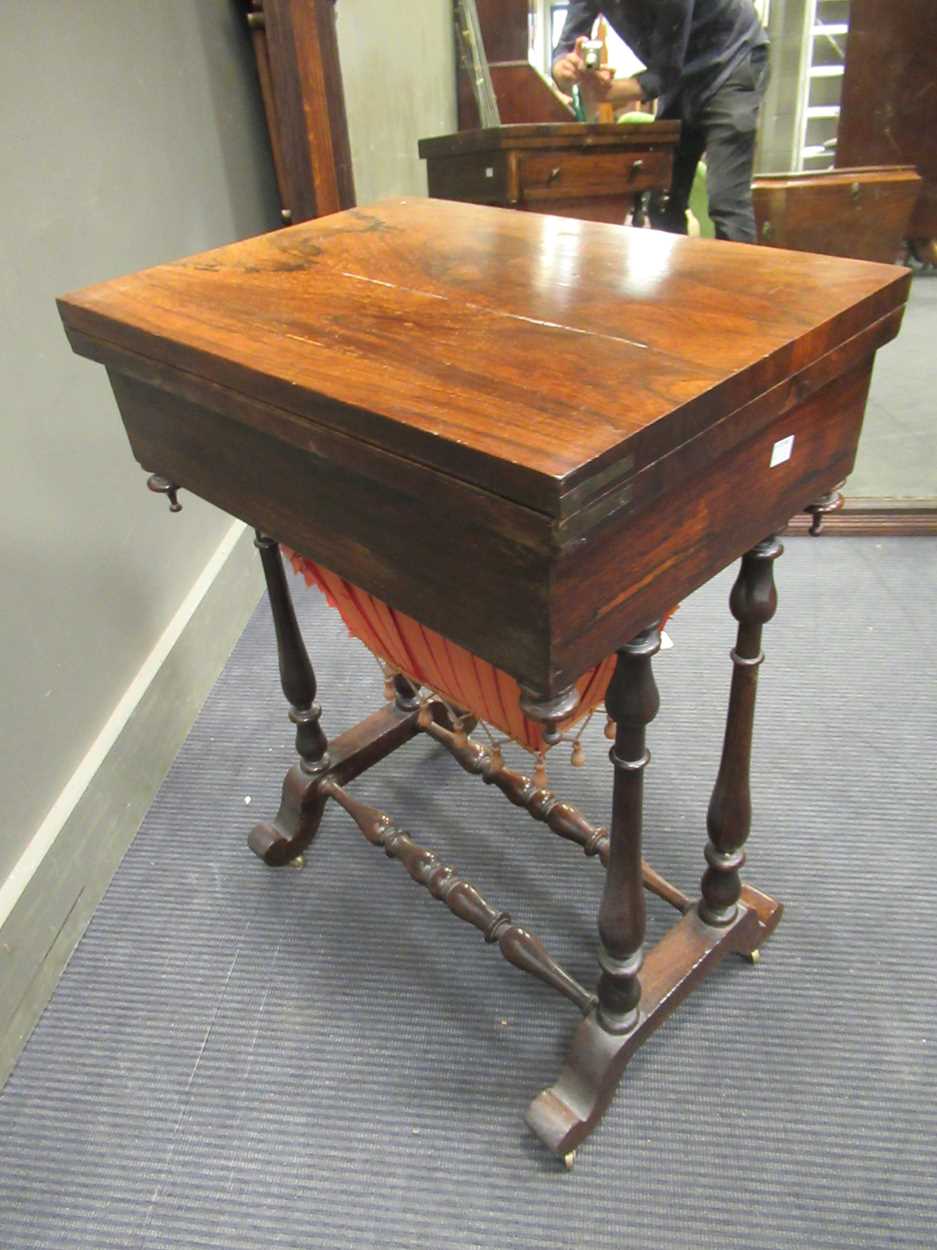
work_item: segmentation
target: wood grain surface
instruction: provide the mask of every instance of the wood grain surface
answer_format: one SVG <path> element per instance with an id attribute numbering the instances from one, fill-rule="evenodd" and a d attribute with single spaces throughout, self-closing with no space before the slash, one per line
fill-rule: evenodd
<path id="1" fill-rule="evenodd" d="M 514 676 L 535 702 L 563 699 L 575 680 L 750 547 L 846 477 L 854 460 L 875 351 L 899 330 L 908 271 L 887 266 L 438 201 L 414 199 L 346 212 L 97 286 L 60 301 L 74 350 L 106 364 L 134 454 L 143 466 L 243 519 Z"/>
<path id="2" fill-rule="evenodd" d="M 574 113 L 546 78 L 526 60 L 522 60 L 488 64 L 498 106 L 499 115 L 503 123 L 543 122 L 547 123 L 569 121 Z"/>
<path id="3" fill-rule="evenodd" d="M 909 275 L 899 268 L 441 201 L 395 200 L 317 220 L 86 289 L 60 301 L 65 326 L 97 341 L 101 360 L 111 344 L 149 359 L 169 384 L 180 371 L 377 445 L 555 516 L 569 491 L 635 455 L 634 436 L 641 435 L 641 460 L 626 465 L 630 474 L 685 439 L 686 429 L 706 427 L 802 369 L 905 302 Z"/>
<path id="4" fill-rule="evenodd" d="M 275 152 L 282 154 L 279 166 L 284 178 L 280 189 L 292 222 L 299 222 L 351 207 L 355 202 L 352 161 L 338 52 L 335 9 L 332 0 L 264 0 L 262 11 L 272 107 L 267 111 Z"/>
<path id="5" fill-rule="evenodd" d="M 903 0 L 899 3 L 883 5 L 880 0 L 851 0 L 849 7 L 849 29 L 835 157 L 836 167 L 878 164 L 914 164 L 924 182 L 909 229 L 914 236 L 937 239 L 937 93 L 937 4 L 932 0 Z"/>
<path id="6" fill-rule="evenodd" d="M 759 243 L 771 246 L 893 264 L 902 255 L 912 213 L 923 183 L 913 166 L 875 166 L 807 173 L 761 175 L 753 181 L 753 201 Z"/>

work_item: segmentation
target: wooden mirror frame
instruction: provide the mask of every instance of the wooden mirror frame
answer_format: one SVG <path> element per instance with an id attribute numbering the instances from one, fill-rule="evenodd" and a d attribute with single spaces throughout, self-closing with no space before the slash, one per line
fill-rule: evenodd
<path id="1" fill-rule="evenodd" d="M 274 162 L 283 219 L 288 225 L 352 207 L 356 201 L 344 94 L 338 50 L 334 0 L 245 0 Z"/>

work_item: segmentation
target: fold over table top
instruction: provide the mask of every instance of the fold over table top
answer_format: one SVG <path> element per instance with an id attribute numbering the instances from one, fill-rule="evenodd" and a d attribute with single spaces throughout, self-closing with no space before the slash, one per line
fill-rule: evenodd
<path id="1" fill-rule="evenodd" d="M 120 367 L 120 353 L 141 357 L 167 390 L 181 374 L 288 411 L 317 425 L 335 429 L 550 516 L 566 517 L 610 483 L 624 480 L 901 307 L 907 297 L 908 271 L 895 267 L 427 199 L 398 199 L 323 218 L 84 289 L 60 300 L 61 314 L 78 350 Z"/>

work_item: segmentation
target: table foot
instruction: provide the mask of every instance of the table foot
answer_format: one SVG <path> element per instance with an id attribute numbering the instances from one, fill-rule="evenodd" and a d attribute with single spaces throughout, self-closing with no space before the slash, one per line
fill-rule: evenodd
<path id="1" fill-rule="evenodd" d="M 744 885 L 736 918 L 730 925 L 717 928 L 703 923 L 696 907 L 679 920 L 646 957 L 641 974 L 642 994 L 637 1022 L 628 1033 L 612 1033 L 601 1027 L 597 1011 L 592 1011 L 578 1027 L 563 1068 L 556 1083 L 539 1094 L 529 1106 L 525 1119 L 534 1134 L 563 1161 L 596 1129 L 614 1095 L 630 1058 L 690 992 L 731 952 L 751 957 L 775 929 L 782 913 L 782 905 L 753 887 Z"/>
<path id="2" fill-rule="evenodd" d="M 303 771 L 300 765 L 295 765 L 288 773 L 283 784 L 280 807 L 273 821 L 257 823 L 248 835 L 248 845 L 268 866 L 284 866 L 300 859 L 318 830 L 327 799 L 319 790 L 320 777 L 311 777 Z"/>
<path id="3" fill-rule="evenodd" d="M 418 721 L 420 706 L 413 710 L 402 709 L 394 703 L 388 703 L 334 740 L 319 770 L 311 772 L 300 763 L 293 766 L 284 779 L 279 810 L 272 821 L 259 823 L 251 831 L 247 839 L 250 849 L 270 866 L 283 866 L 302 855 L 317 833 L 328 797 L 325 785 L 326 778 L 344 785 L 411 739 L 419 732 Z M 434 700 L 427 705 L 429 715 L 444 724 L 448 724 L 448 713 L 444 705 Z"/>

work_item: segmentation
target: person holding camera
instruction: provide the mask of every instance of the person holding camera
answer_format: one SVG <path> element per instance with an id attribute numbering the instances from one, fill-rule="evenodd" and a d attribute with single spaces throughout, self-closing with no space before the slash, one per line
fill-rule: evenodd
<path id="1" fill-rule="evenodd" d="M 756 242 L 751 186 L 758 114 L 768 80 L 767 37 L 750 0 L 572 0 L 554 55 L 552 71 L 557 85 L 567 93 L 577 85 L 588 111 L 605 101 L 623 109 L 639 101 L 658 100 L 657 118 L 681 120 L 681 136 L 674 157 L 673 181 L 669 196 L 659 197 L 651 207 L 653 227 L 685 235 L 687 206 L 698 162 L 706 154 L 709 212 L 718 238 L 747 242 Z M 601 15 L 647 67 L 633 77 L 616 79 L 608 66 L 587 67 L 585 46 L 595 21 Z"/>

